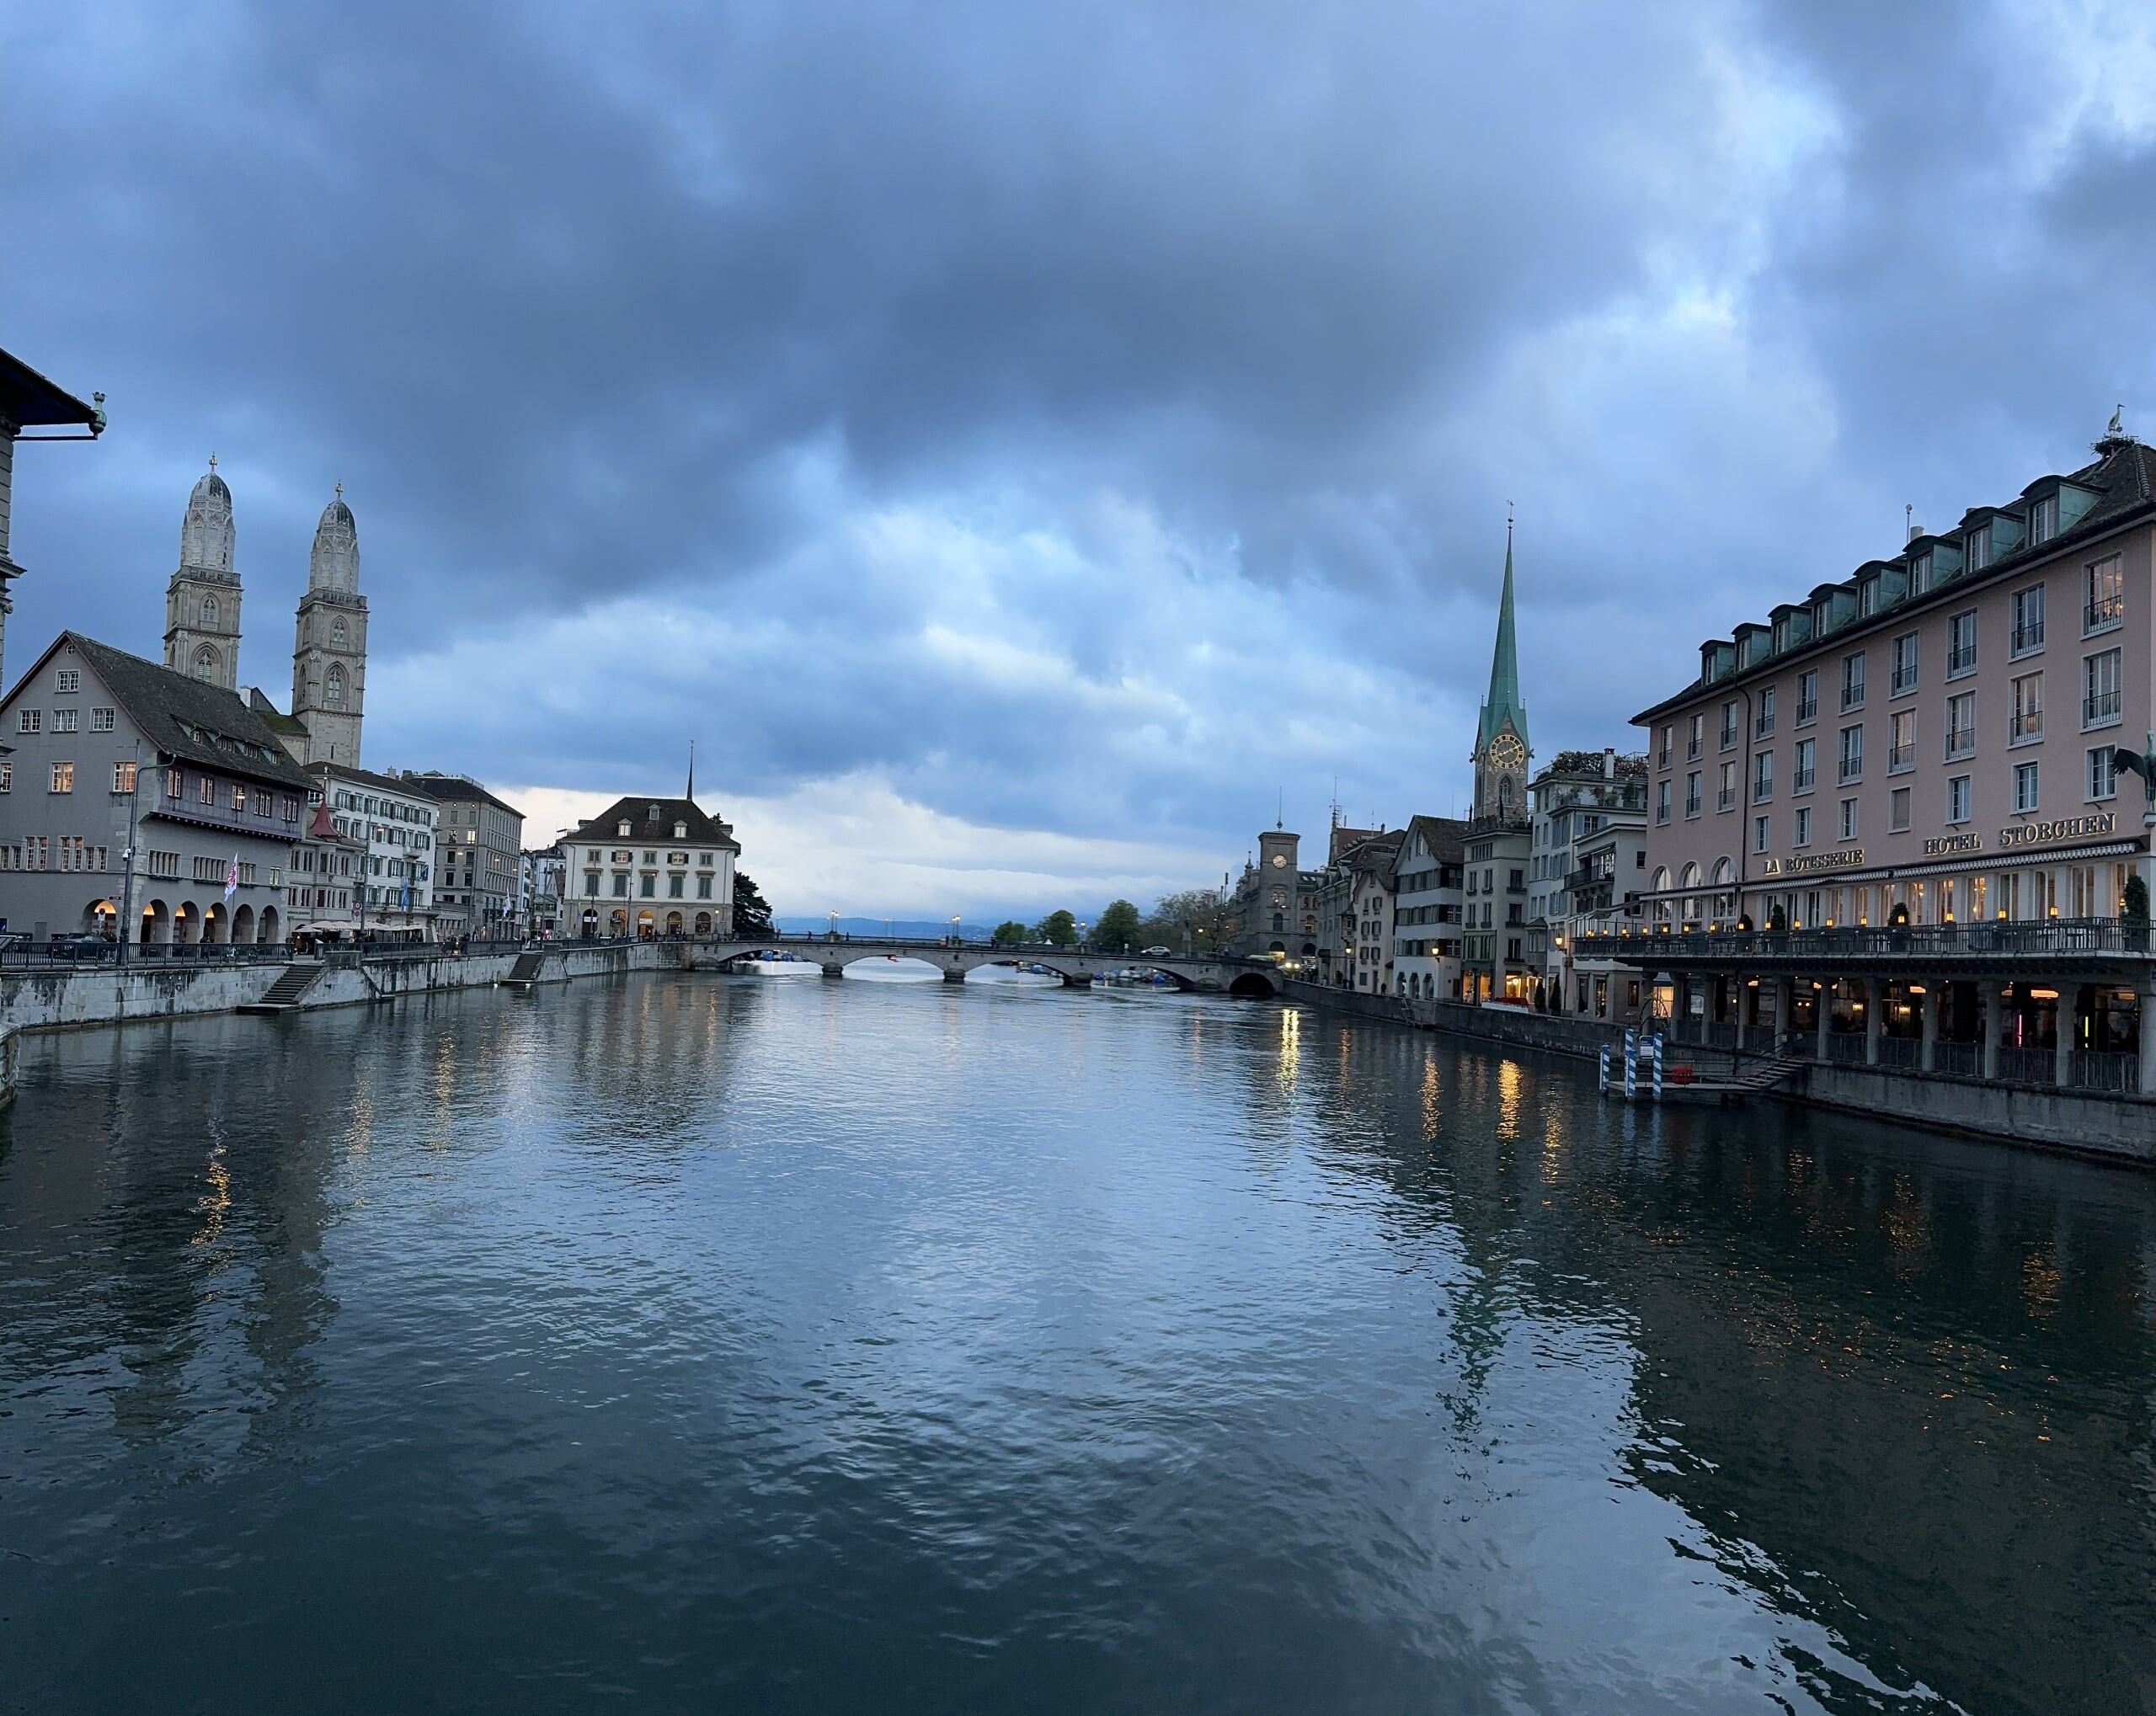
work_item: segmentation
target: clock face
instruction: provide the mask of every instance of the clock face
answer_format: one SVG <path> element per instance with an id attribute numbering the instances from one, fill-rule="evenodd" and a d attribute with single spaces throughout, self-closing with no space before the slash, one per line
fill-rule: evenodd
<path id="1" fill-rule="evenodd" d="M 1492 742 L 1490 751 L 1491 760 L 1501 768 L 1517 768 L 1524 759 L 1524 751 L 1517 738 L 1509 733 L 1500 735 Z"/>
<path id="2" fill-rule="evenodd" d="M 1273 855 L 1271 861 L 1276 868 L 1284 868 L 1287 861 L 1284 853 L 1275 852 Z"/>

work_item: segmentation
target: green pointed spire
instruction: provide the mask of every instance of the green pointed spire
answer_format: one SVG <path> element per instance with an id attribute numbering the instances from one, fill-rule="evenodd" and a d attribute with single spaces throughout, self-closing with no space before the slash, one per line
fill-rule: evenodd
<path id="1" fill-rule="evenodd" d="M 1507 715 L 1523 743 L 1528 743 L 1527 712 L 1519 695 L 1515 634 L 1512 523 L 1508 515 L 1506 553 L 1498 620 L 1488 691 L 1481 709 L 1476 749 L 1479 755 L 1503 724 Z"/>

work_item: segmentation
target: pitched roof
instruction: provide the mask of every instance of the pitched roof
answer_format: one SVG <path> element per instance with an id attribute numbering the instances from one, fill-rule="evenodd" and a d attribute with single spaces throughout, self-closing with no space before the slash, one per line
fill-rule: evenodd
<path id="1" fill-rule="evenodd" d="M 437 796 L 410 780 L 396 775 L 367 770 L 351 765 L 323 760 L 311 763 L 306 766 L 309 775 L 325 781 L 333 776 L 338 780 L 371 787 L 377 791 L 397 793 L 407 798 L 431 799 Z"/>
<path id="2" fill-rule="evenodd" d="M 293 736 L 305 736 L 308 731 L 304 723 L 294 717 L 281 713 L 259 688 L 250 688 L 248 701 L 249 707 L 273 731 Z"/>
<path id="3" fill-rule="evenodd" d="M 521 820 L 523 813 L 467 777 L 431 771 L 419 772 L 405 770 L 400 779 L 407 788 L 414 788 L 440 802 L 484 802 Z"/>
<path id="4" fill-rule="evenodd" d="M 272 730 L 234 693 L 70 631 L 62 632 L 45 653 L 45 657 L 71 643 L 151 744 L 162 754 L 246 777 L 302 789 L 308 781 Z"/>
<path id="5" fill-rule="evenodd" d="M 102 431 L 104 413 L 78 399 L 8 352 L 0 349 L 0 417 L 19 426 L 78 425 Z"/>
<path id="6" fill-rule="evenodd" d="M 688 833 L 682 838 L 692 845 L 723 848 L 738 853 L 741 849 L 732 838 L 729 826 L 705 813 L 691 799 L 631 796 L 618 799 L 611 807 L 563 837 L 563 844 L 579 842 L 596 845 L 622 838 L 659 843 L 675 839 L 672 831 L 676 823 L 684 824 Z M 618 831 L 623 820 L 631 823 L 631 833 L 624 838 Z"/>
<path id="7" fill-rule="evenodd" d="M 1412 837 L 1421 836 L 1433 857 L 1442 862 L 1463 862 L 1470 823 L 1464 820 L 1417 814 L 1412 816 L 1404 830 L 1395 865 L 1395 875 L 1398 874 L 1399 862 L 1410 851 Z"/>

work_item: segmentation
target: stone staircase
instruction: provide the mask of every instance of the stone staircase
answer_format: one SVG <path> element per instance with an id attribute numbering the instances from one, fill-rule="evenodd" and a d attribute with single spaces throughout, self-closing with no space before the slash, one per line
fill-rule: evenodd
<path id="1" fill-rule="evenodd" d="M 320 962 L 294 963 L 287 966 L 259 1001 L 243 1005 L 236 1010 L 249 1014 L 281 1014 L 296 1010 L 302 997 L 320 980 L 327 967 Z"/>
<path id="2" fill-rule="evenodd" d="M 542 952 L 527 951 L 520 954 L 510 971 L 501 980 L 503 986 L 527 990 L 536 986 L 540 980 L 544 968 L 546 956 Z"/>
<path id="3" fill-rule="evenodd" d="M 1796 1057 L 1779 1054 L 1769 1057 L 1749 1057 L 1728 1080 L 1734 1088 L 1750 1093 L 1765 1093 L 1794 1077 L 1805 1064 Z"/>

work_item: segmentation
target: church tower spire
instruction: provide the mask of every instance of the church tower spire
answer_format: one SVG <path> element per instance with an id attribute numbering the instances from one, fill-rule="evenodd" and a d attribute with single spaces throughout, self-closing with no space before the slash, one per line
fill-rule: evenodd
<path id="1" fill-rule="evenodd" d="M 360 765 L 366 655 L 367 604 L 358 589 L 360 562 L 355 521 L 342 495 L 341 482 L 318 522 L 310 556 L 308 586 L 296 610 L 291 713 L 307 730 L 306 761 Z"/>
<path id="2" fill-rule="evenodd" d="M 1473 760 L 1475 764 L 1474 816 L 1477 821 L 1523 823 L 1527 818 L 1527 767 L 1529 753 L 1526 708 L 1519 693 L 1514 610 L 1513 528 L 1508 507 L 1507 543 L 1497 629 L 1488 689 L 1481 708 Z"/>
<path id="3" fill-rule="evenodd" d="M 231 690 L 237 687 L 240 620 L 241 584 L 233 568 L 234 533 L 232 496 L 211 454 L 208 471 L 194 486 L 184 519 L 179 565 L 168 584 L 164 660 L 165 666 Z"/>

